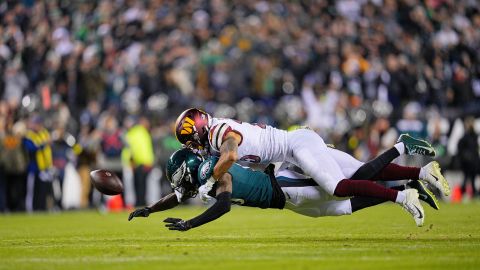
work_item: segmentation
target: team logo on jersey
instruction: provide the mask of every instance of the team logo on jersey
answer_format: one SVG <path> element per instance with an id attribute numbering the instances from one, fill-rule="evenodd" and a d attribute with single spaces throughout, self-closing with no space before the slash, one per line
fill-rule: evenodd
<path id="1" fill-rule="evenodd" d="M 183 123 L 182 127 L 181 134 L 184 135 L 192 134 L 195 127 L 194 126 L 195 122 L 190 118 L 189 117 L 185 117 L 185 121 Z"/>
<path id="2" fill-rule="evenodd" d="M 200 171 L 200 175 L 201 179 L 207 179 L 207 173 L 209 173 L 212 165 L 212 161 L 210 160 L 206 162 L 202 167 Z"/>

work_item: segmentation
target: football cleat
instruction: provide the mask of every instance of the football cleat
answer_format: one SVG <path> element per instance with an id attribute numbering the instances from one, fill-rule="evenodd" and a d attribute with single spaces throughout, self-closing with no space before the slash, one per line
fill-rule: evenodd
<path id="1" fill-rule="evenodd" d="M 419 195 L 419 199 L 425 202 L 430 205 L 433 209 L 439 210 L 439 203 L 436 197 L 421 181 L 415 180 L 410 180 L 406 185 L 407 188 L 412 188 L 417 190 Z"/>
<path id="2" fill-rule="evenodd" d="M 451 191 L 449 185 L 447 181 L 441 173 L 441 170 L 439 165 L 437 161 L 432 161 L 426 165 L 422 168 L 424 171 L 424 178 L 421 179 L 425 181 L 428 183 L 441 191 L 445 196 L 449 196 Z"/>
<path id="3" fill-rule="evenodd" d="M 416 154 L 421 155 L 430 156 L 432 157 L 436 155 L 435 150 L 427 141 L 415 138 L 407 134 L 401 134 L 397 142 L 403 142 L 405 147 L 405 152 L 409 155 L 414 155 Z"/>
<path id="4" fill-rule="evenodd" d="M 405 192 L 406 196 L 405 200 L 401 204 L 404 209 L 412 215 L 415 221 L 417 226 L 419 227 L 423 226 L 425 213 L 424 215 L 424 210 L 421 204 L 420 204 L 418 191 L 415 189 L 407 189 L 402 192 Z"/>

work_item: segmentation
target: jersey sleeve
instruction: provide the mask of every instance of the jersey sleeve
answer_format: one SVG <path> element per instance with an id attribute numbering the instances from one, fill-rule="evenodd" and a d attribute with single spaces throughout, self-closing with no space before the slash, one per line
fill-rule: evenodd
<path id="1" fill-rule="evenodd" d="M 200 164 L 198 171 L 198 180 L 200 184 L 201 185 L 205 184 L 208 179 L 213 175 L 213 171 L 215 166 L 218 161 L 218 157 L 211 156 L 213 157 L 210 157 Z"/>
<path id="2" fill-rule="evenodd" d="M 212 149 L 218 152 L 220 151 L 220 147 L 222 144 L 225 138 L 228 133 L 234 131 L 232 127 L 226 123 L 219 123 L 211 127 L 208 137 L 210 145 Z"/>

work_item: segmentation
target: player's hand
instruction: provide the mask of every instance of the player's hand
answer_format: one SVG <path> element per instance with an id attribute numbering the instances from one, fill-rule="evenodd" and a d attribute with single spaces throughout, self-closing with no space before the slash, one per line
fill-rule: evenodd
<path id="1" fill-rule="evenodd" d="M 150 215 L 151 211 L 152 210 L 148 207 L 144 207 L 146 208 L 136 209 L 135 211 L 131 212 L 128 218 L 128 222 L 129 221 L 135 217 L 148 217 Z"/>
<path id="2" fill-rule="evenodd" d="M 171 230 L 186 231 L 192 228 L 191 224 L 187 221 L 185 221 L 179 218 L 168 218 L 163 221 L 168 224 L 165 224 L 165 226 Z"/>
<path id="3" fill-rule="evenodd" d="M 208 181 L 207 184 L 205 184 L 199 187 L 198 191 L 201 199 L 204 203 L 207 203 L 213 198 L 207 194 L 212 190 L 212 186 L 208 185 Z"/>
<path id="4" fill-rule="evenodd" d="M 202 201 L 205 203 L 209 202 L 212 198 L 212 197 L 207 194 L 212 190 L 212 189 L 216 181 L 213 177 L 210 177 L 206 182 L 205 184 L 199 187 L 198 192 Z"/>

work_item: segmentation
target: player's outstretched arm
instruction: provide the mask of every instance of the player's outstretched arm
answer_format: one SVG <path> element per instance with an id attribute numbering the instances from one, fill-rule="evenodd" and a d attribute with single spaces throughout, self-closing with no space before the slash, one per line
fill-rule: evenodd
<path id="1" fill-rule="evenodd" d="M 208 209 L 203 213 L 196 217 L 186 221 L 179 218 L 168 218 L 163 221 L 168 224 L 164 225 L 171 230 L 186 231 L 192 228 L 198 227 L 204 224 L 212 221 L 222 216 L 226 213 L 230 211 L 231 205 L 232 179 L 231 175 L 227 173 L 222 176 L 219 180 L 217 185 L 216 196 L 217 202 Z"/>
<path id="2" fill-rule="evenodd" d="M 135 217 L 147 217 L 152 213 L 156 212 L 163 211 L 176 207 L 179 203 L 177 197 L 175 193 L 170 193 L 164 197 L 154 204 L 150 206 L 138 209 L 134 210 L 136 211 L 131 212 L 128 219 L 129 221 Z"/>

